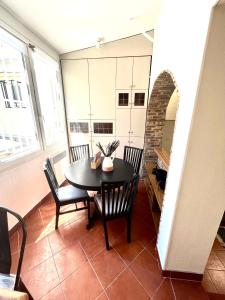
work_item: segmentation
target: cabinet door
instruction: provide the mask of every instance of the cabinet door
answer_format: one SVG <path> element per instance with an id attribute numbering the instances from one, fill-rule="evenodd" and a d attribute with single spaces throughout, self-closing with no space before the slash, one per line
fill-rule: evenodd
<path id="1" fill-rule="evenodd" d="M 144 137 L 130 137 L 130 146 L 133 147 L 142 148 L 140 149 L 144 148 Z"/>
<path id="2" fill-rule="evenodd" d="M 117 136 L 116 139 L 120 141 L 120 144 L 116 151 L 116 157 L 119 158 L 123 159 L 124 146 L 130 146 L 129 137 L 129 136 L 124 137 L 123 135 L 123 137 Z"/>
<path id="3" fill-rule="evenodd" d="M 62 69 L 64 89 L 68 118 L 79 119 L 85 119 L 90 118 L 90 110 L 89 95 L 88 72 L 88 64 L 86 59 L 82 60 L 62 60 Z"/>
<path id="4" fill-rule="evenodd" d="M 150 57 L 146 56 L 148 57 L 134 57 L 133 74 L 133 83 L 132 85 L 133 89 L 148 89 L 149 78 L 150 62 Z"/>
<path id="5" fill-rule="evenodd" d="M 116 136 L 129 136 L 130 132 L 130 115 L 131 111 L 128 107 L 128 109 L 116 109 Z"/>
<path id="6" fill-rule="evenodd" d="M 141 108 L 137 109 L 131 109 L 131 127 L 130 134 L 131 136 L 135 136 L 144 137 L 145 129 L 146 114 L 146 110 L 144 109 L 140 109 Z"/>
<path id="7" fill-rule="evenodd" d="M 117 58 L 117 65 L 116 84 L 116 89 L 130 89 L 132 85 L 132 75 L 133 61 L 133 57 L 126 57 L 122 58 Z"/>
<path id="8" fill-rule="evenodd" d="M 116 67 L 116 58 L 106 58 L 104 59 L 89 59 L 89 75 L 90 91 L 91 113 L 91 119 L 115 119 L 115 89 Z"/>
<path id="9" fill-rule="evenodd" d="M 148 90 L 139 90 L 141 89 L 137 90 L 133 89 L 132 92 L 132 108 L 146 108 L 147 106 L 147 102 Z"/>

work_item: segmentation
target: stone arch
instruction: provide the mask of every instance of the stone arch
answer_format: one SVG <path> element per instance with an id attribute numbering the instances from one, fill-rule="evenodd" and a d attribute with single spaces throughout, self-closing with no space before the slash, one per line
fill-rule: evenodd
<path id="1" fill-rule="evenodd" d="M 160 148 L 162 143 L 162 139 L 163 127 L 165 123 L 166 110 L 171 96 L 173 92 L 176 87 L 176 84 L 173 75 L 168 71 L 163 71 L 157 78 L 155 81 L 150 98 L 149 104 L 147 110 L 146 119 L 145 136 L 145 140 L 144 155 L 145 161 L 150 161 L 155 162 L 157 161 L 157 157 L 154 151 L 155 148 Z"/>

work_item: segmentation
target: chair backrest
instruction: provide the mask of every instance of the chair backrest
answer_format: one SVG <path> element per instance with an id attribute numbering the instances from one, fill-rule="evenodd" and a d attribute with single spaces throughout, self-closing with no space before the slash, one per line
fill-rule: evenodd
<path id="1" fill-rule="evenodd" d="M 43 166 L 44 172 L 45 174 L 49 185 L 55 201 L 58 202 L 58 199 L 57 192 L 59 188 L 59 184 L 58 183 L 55 175 L 49 158 L 47 158 L 44 163 Z"/>
<path id="2" fill-rule="evenodd" d="M 142 157 L 143 151 L 143 149 L 127 146 L 124 147 L 124 152 L 123 159 L 128 162 L 133 166 L 135 174 L 139 174 Z"/>
<path id="3" fill-rule="evenodd" d="M 139 175 L 134 175 L 133 179 L 131 181 L 121 182 L 102 182 L 101 188 L 102 198 L 102 208 L 103 216 L 107 215 L 111 217 L 126 215 L 127 214 L 131 211 L 133 203 L 135 199 L 136 195 L 138 189 Z"/>
<path id="4" fill-rule="evenodd" d="M 15 282 L 14 289 L 17 289 L 19 285 L 22 262 L 25 248 L 26 238 L 27 233 L 25 224 L 21 216 L 6 207 L 0 206 L 0 273 L 5 274 L 10 274 L 11 266 L 12 262 L 11 253 L 10 240 L 8 226 L 8 214 L 10 214 L 14 216 L 18 221 L 21 226 L 22 230 L 22 242 L 20 247 L 19 256 L 17 267 L 16 277 Z"/>
<path id="5" fill-rule="evenodd" d="M 70 146 L 70 150 L 73 163 L 74 162 L 81 159 L 85 158 L 89 158 L 90 156 L 89 144 L 84 144 L 86 145 Z"/>

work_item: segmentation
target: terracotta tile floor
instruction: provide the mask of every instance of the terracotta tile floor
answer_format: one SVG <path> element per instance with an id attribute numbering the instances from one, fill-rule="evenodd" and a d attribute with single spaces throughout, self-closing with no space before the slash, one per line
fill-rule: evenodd
<path id="1" fill-rule="evenodd" d="M 215 293 L 225 294 L 225 252 L 216 242 L 202 284 L 194 281 L 174 280 L 161 277 L 156 249 L 156 235 L 149 207 L 144 183 L 140 182 L 138 194 L 134 207 L 132 230 L 132 243 L 126 244 L 126 225 L 124 220 L 117 220 L 109 223 L 109 238 L 112 249 L 106 252 L 102 224 L 97 220 L 91 230 L 86 230 L 86 210 L 70 214 L 66 214 L 60 217 L 60 225 L 58 230 L 54 231 L 55 217 L 55 204 L 50 196 L 39 208 L 34 211 L 27 221 L 28 237 L 22 271 L 23 280 L 34 299 L 53 300 L 70 300 L 94 299 L 103 300 L 107 299 L 136 300 L 146 299 L 161 300 L 199 300 L 203 299 L 220 300 L 225 296 L 212 295 Z M 18 256 L 18 247 L 20 243 L 20 233 L 18 230 L 11 238 L 11 244 L 13 252 L 13 269 Z M 212 294 L 207 294 L 206 290 Z"/>

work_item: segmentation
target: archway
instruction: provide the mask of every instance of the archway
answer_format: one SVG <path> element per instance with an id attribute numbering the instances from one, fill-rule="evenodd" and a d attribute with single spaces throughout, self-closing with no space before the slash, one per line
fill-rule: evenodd
<path id="1" fill-rule="evenodd" d="M 145 136 L 144 159 L 145 161 L 149 161 L 156 162 L 157 160 L 157 156 L 153 149 L 157 148 L 161 148 L 162 144 L 163 128 L 165 124 L 165 120 L 166 112 L 167 107 L 172 94 L 176 87 L 176 84 L 174 80 L 172 75 L 167 71 L 163 71 L 157 78 L 154 84 L 150 98 L 149 104 L 147 110 L 146 121 Z"/>

